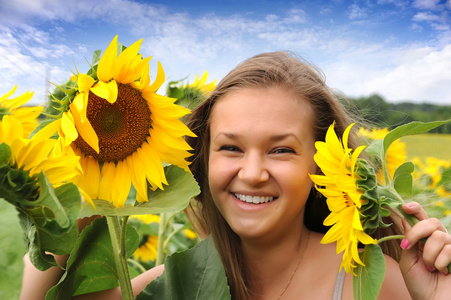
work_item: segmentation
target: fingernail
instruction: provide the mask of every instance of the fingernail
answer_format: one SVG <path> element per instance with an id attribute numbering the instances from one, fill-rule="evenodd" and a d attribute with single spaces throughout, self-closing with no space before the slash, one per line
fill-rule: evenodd
<path id="1" fill-rule="evenodd" d="M 448 273 L 442 272 L 440 273 L 446 276 Z"/>
<path id="2" fill-rule="evenodd" d="M 433 272 L 434 270 L 435 269 L 431 267 L 427 265 L 426 264 L 426 268 L 429 272 Z"/>
<path id="3" fill-rule="evenodd" d="M 413 203 L 409 203 L 408 202 L 407 207 L 412 208 L 414 206 Z"/>
<path id="4" fill-rule="evenodd" d="M 403 250 L 404 248 L 404 250 L 408 248 L 409 244 L 409 241 L 407 239 L 403 239 L 400 245 Z"/>

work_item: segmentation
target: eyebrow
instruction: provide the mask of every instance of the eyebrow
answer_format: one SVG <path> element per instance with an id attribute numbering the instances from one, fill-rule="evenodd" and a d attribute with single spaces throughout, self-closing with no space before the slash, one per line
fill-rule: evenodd
<path id="1" fill-rule="evenodd" d="M 295 135 L 292 133 L 288 133 L 284 134 L 272 135 L 269 140 L 275 142 L 281 141 L 287 138 L 292 137 L 297 140 L 300 144 L 303 144 L 301 140 Z M 233 133 L 221 132 L 219 133 L 218 133 L 214 139 L 215 139 L 219 136 L 223 135 L 230 139 L 235 140 L 239 139 L 239 135 Z"/>

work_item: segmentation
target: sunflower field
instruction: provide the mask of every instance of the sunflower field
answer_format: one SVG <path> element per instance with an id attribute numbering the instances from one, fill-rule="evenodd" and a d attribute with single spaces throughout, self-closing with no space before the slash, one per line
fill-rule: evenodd
<path id="1" fill-rule="evenodd" d="M 0 98 L 0 236 L 2 246 L 0 257 L 0 299 L 18 299 L 21 290 L 25 253 L 36 268 L 42 271 L 59 266 L 53 255 L 69 255 L 62 278 L 47 294 L 46 299 L 68 299 L 72 296 L 121 286 L 123 299 L 133 299 L 130 279 L 155 266 L 165 264 L 165 275 L 152 282 L 136 299 L 165 299 L 180 294 L 207 298 L 230 299 L 225 273 L 211 240 L 196 221 L 197 208 L 191 199 L 200 193 L 199 187 L 188 167 L 191 148 L 183 138 L 194 135 L 184 123 L 184 117 L 215 88 L 216 80 L 208 82 L 208 71 L 191 82 L 186 79 L 169 82 L 164 96 L 157 92 L 167 78 L 159 62 L 155 75 L 150 77 L 149 58 L 139 53 L 141 40 L 127 47 L 117 41 L 117 35 L 104 52 L 95 51 L 86 73 L 75 72 L 67 82 L 56 86 L 48 102 L 36 107 L 26 106 L 34 93 L 15 94 L 16 86 Z M 408 125 L 398 130 L 359 128 L 359 136 L 369 153 L 384 154 L 374 161 L 374 182 L 386 183 L 410 180 L 407 200 L 419 201 L 431 216 L 438 218 L 451 230 L 451 162 L 448 154 L 451 150 L 451 136 L 422 134 L 444 123 L 437 122 Z M 349 156 L 351 149 L 331 133 L 327 138 L 343 151 L 344 162 L 353 168 L 345 171 L 355 188 L 354 172 L 358 154 Z M 364 244 L 374 243 L 361 228 L 354 232 Z M 350 272 L 354 268 L 353 261 L 361 261 L 350 253 L 344 267 Z M 328 184 L 327 178 L 312 178 L 333 191 L 336 187 Z M 422 153 L 417 151 L 433 144 L 432 149 Z M 361 195 L 353 191 L 358 205 Z M 407 193 L 406 189 L 396 189 L 400 194 Z M 359 213 L 357 205 L 352 212 Z"/>

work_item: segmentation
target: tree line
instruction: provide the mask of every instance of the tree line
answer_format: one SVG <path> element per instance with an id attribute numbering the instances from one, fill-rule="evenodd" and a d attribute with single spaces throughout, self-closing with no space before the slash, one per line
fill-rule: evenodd
<path id="1" fill-rule="evenodd" d="M 415 121 L 427 122 L 451 119 L 451 105 L 440 105 L 425 103 L 418 104 L 409 102 L 395 103 L 388 103 L 384 98 L 377 94 L 366 97 L 342 99 L 345 106 L 354 114 L 365 123 L 375 127 L 381 128 L 388 127 L 390 130 L 400 125 L 406 124 Z M 451 122 L 438 127 L 430 132 L 438 133 L 451 133 Z"/>

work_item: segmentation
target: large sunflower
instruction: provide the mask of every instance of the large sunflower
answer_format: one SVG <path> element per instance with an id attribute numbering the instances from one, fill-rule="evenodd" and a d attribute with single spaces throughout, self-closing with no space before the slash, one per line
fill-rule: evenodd
<path id="1" fill-rule="evenodd" d="M 332 226 L 322 239 L 321 243 L 328 243 L 337 242 L 336 252 L 339 253 L 344 252 L 340 270 L 343 266 L 347 273 L 352 272 L 356 266 L 354 262 L 364 265 L 359 256 L 358 251 L 358 243 L 375 244 L 376 240 L 369 236 L 363 229 L 360 217 L 359 210 L 362 206 L 363 202 L 361 198 L 362 194 L 357 185 L 356 162 L 364 146 L 359 147 L 354 151 L 348 147 L 348 138 L 350 130 L 353 124 L 346 129 L 343 136 L 342 143 L 334 132 L 334 123 L 327 130 L 325 142 L 317 141 L 315 145 L 317 152 L 314 156 L 314 160 L 321 169 L 324 175 L 310 175 L 311 179 L 315 183 L 316 189 L 324 195 L 327 199 L 327 204 L 331 212 L 324 222 L 325 226 Z"/>
<path id="2" fill-rule="evenodd" d="M 43 106 L 35 106 L 23 107 L 32 97 L 34 93 L 29 91 L 26 92 L 14 98 L 8 98 L 14 94 L 17 88 L 16 84 L 9 92 L 0 97 L 0 122 L 3 116 L 8 115 L 14 116 L 19 120 L 22 125 L 23 135 L 24 138 L 28 138 L 32 131 L 36 128 L 38 124 L 37 119 L 40 114 L 43 110 Z"/>
<path id="3" fill-rule="evenodd" d="M 37 182 L 37 176 L 43 171 L 52 185 L 57 186 L 73 178 L 77 175 L 81 174 L 81 168 L 79 162 L 79 157 L 75 156 L 67 156 L 53 157 L 51 154 L 53 148 L 57 142 L 55 139 L 26 139 L 22 138 L 24 130 L 20 121 L 16 118 L 12 116 L 4 116 L 2 122 L 0 122 L 0 144 L 4 143 L 10 147 L 11 155 L 7 163 L 9 168 L 16 169 L 26 172 L 30 182 Z"/>
<path id="4" fill-rule="evenodd" d="M 166 78 L 159 62 L 157 77 L 150 85 L 149 66 L 150 57 L 144 59 L 138 53 L 142 40 L 136 42 L 118 55 L 117 35 L 112 41 L 96 65 L 86 74 L 78 74 L 76 95 L 60 118 L 43 129 L 42 134 L 48 137 L 58 129 L 59 135 L 58 152 L 63 153 L 69 146 L 81 159 L 81 163 L 84 174 L 76 178 L 75 182 L 90 198 L 108 200 L 118 207 L 124 207 L 132 182 L 137 192 L 137 202 L 147 202 L 147 181 L 153 189 L 163 189 L 163 184 L 167 184 L 163 168 L 163 162 L 179 166 L 188 171 L 188 163 L 184 158 L 189 156 L 190 147 L 183 139 L 184 135 L 195 136 L 179 119 L 189 113 L 188 109 L 174 104 L 174 99 L 155 94 Z"/>

